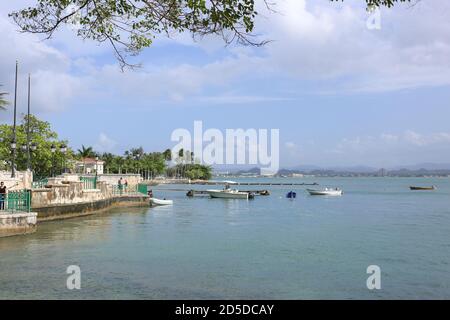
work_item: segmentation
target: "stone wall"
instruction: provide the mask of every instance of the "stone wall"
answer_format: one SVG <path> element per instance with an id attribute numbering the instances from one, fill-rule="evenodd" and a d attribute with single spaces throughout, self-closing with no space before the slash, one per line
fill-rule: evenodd
<path id="1" fill-rule="evenodd" d="M 47 207 L 32 209 L 38 213 L 38 222 L 71 218 L 91 215 L 100 211 L 114 207 L 148 207 L 149 205 L 148 197 L 143 195 L 142 196 L 137 195 L 133 196 L 118 196 L 98 201 L 94 201 L 62 205 L 55 205 Z"/>
<path id="2" fill-rule="evenodd" d="M 105 182 L 97 182 L 97 189 L 83 189 L 83 183 L 79 181 L 71 181 L 74 179 L 62 179 L 60 177 L 49 179 L 49 183 L 46 188 L 32 190 L 31 199 L 31 204 L 32 210 L 38 213 L 38 221 L 43 221 L 69 218 L 87 215 L 91 214 L 96 211 L 105 209 L 114 206 L 149 206 L 148 195 L 133 194 L 119 195 L 113 193 L 113 186 Z"/>
<path id="3" fill-rule="evenodd" d="M 30 189 L 32 184 L 33 179 L 33 175 L 31 171 L 20 171 L 16 172 L 16 176 L 15 178 L 11 178 L 11 172 L 9 171 L 0 171 L 0 182 L 3 181 L 7 187 L 9 189 L 13 190 Z"/>
<path id="4" fill-rule="evenodd" d="M 37 219 L 37 213 L 13 213 L 9 214 L 1 213 L 0 216 L 0 238 L 3 237 L 32 233 L 36 231 Z"/>
<path id="5" fill-rule="evenodd" d="M 104 182 L 97 182 L 97 189 L 83 190 L 83 183 L 78 181 L 76 182 L 66 181 L 60 184 L 50 184 L 50 179 L 49 181 L 50 188 L 36 189 L 32 190 L 31 199 L 32 197 L 31 205 L 33 209 L 38 208 L 59 205 L 75 204 L 87 202 L 99 201 L 113 197 L 112 191 L 112 187 Z"/>
<path id="6" fill-rule="evenodd" d="M 123 181 L 127 181 L 129 186 L 133 186 L 138 184 L 142 182 L 142 177 L 138 174 L 103 174 L 97 176 L 99 182 L 100 181 L 105 182 L 111 185 L 117 185 L 120 178 L 122 178 Z"/>
<path id="7" fill-rule="evenodd" d="M 98 181 L 95 189 L 83 189 L 84 183 L 79 180 L 79 176 L 73 175 L 64 175 L 53 178 L 49 178 L 47 186 L 41 189 L 32 189 L 31 188 L 32 176 L 31 172 L 18 172 L 16 178 L 12 179 L 9 172 L 1 172 L 0 181 L 4 181 L 8 187 L 15 185 L 14 189 L 31 189 L 31 197 L 31 203 L 32 213 L 23 212 L 11 213 L 0 213 L 0 237 L 10 236 L 31 233 L 35 231 L 37 222 L 49 220 L 70 218 L 92 214 L 96 211 L 106 209 L 113 206 L 123 206 L 132 207 L 134 206 L 145 207 L 149 206 L 148 196 L 135 193 L 117 195 L 112 191 L 116 183 L 110 184 L 105 181 Z M 130 186 L 135 185 L 141 181 L 139 175 L 122 175 L 123 179 L 127 179 Z M 110 181 L 114 181 L 113 177 L 109 176 Z"/>

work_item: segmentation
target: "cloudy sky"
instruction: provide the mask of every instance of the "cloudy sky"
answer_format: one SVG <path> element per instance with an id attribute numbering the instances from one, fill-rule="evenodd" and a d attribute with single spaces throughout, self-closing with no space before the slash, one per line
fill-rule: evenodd
<path id="1" fill-rule="evenodd" d="M 313 164 L 323 166 L 342 166 L 363 165 L 387 167 L 427 162 L 450 163 L 450 2 L 446 0 L 423 1 L 412 7 L 408 5 L 380 11 L 380 29 L 367 28 L 368 15 L 361 0 L 331 3 L 327 0 L 277 0 L 276 13 L 262 11 L 255 28 L 260 36 L 274 41 L 262 48 L 225 47 L 219 38 L 208 38 L 194 43 L 187 34 L 173 39 L 159 39 L 136 59 L 144 66 L 138 70 L 121 72 L 110 47 L 77 39 L 71 30 L 65 27 L 50 40 L 43 41 L 42 37 L 19 33 L 6 14 L 34 2 L 30 0 L 0 2 L 0 83 L 3 91 L 13 93 L 15 59 L 20 61 L 19 112 L 26 111 L 26 73 L 32 73 L 32 109 L 38 117 L 50 121 L 62 138 L 69 139 L 72 148 L 79 148 L 81 144 L 94 146 L 97 150 L 121 153 L 128 148 L 141 145 L 148 151 L 161 150 L 174 145 L 170 140 L 172 130 L 179 128 L 193 129 L 193 120 L 202 120 L 204 128 L 251 128 L 280 129 L 280 159 L 283 166 Z M 0 123 L 11 122 L 11 113 L 1 112 Z"/>

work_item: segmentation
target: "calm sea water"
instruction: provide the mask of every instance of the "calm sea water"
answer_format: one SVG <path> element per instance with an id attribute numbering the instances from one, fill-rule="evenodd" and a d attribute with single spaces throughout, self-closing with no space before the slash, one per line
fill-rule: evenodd
<path id="1" fill-rule="evenodd" d="M 242 187 L 242 189 L 268 189 L 273 193 L 268 197 L 257 197 L 253 200 L 233 200 L 185 197 L 185 192 L 164 190 L 182 188 L 188 190 L 188 186 L 162 186 L 154 188 L 155 196 L 174 199 L 174 206 L 146 209 L 116 209 L 89 217 L 40 224 L 37 233 L 26 236 L 0 239 L 0 299 L 15 299 L 72 299 L 245 299 L 439 299 L 450 299 L 450 179 L 355 178 L 278 179 L 281 182 L 309 182 L 316 181 L 322 185 L 339 186 L 345 189 L 344 196 L 336 198 L 312 197 L 307 195 L 303 187 Z M 382 290 L 370 292 L 366 286 L 366 270 L 369 265 L 379 265 L 382 272 Z M 81 290 L 70 291 L 66 289 L 66 267 L 77 264 L 81 269 Z M 410 192 L 408 185 L 433 185 L 440 187 L 436 192 Z M 284 195 L 291 190 L 297 191 L 297 200 L 287 200 Z"/>

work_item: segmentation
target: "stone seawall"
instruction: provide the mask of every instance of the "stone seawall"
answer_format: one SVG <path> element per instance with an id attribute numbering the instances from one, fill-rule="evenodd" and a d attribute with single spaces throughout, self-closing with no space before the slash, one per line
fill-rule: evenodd
<path id="1" fill-rule="evenodd" d="M 27 234 L 32 233 L 36 231 L 37 219 L 37 213 L 31 212 L 30 213 L 24 212 L 19 212 L 15 213 L 0 213 L 0 238 L 4 237 Z"/>
<path id="2" fill-rule="evenodd" d="M 99 211 L 119 206 L 130 207 L 149 207 L 149 200 L 148 196 L 142 196 L 119 196 L 100 200 L 84 202 L 80 202 L 69 204 L 60 204 L 47 206 L 45 207 L 33 208 L 33 211 L 37 212 L 37 218 L 38 222 L 71 218 L 95 214 Z"/>
<path id="3" fill-rule="evenodd" d="M 39 189 L 32 189 L 29 175 L 25 174 L 15 180 L 19 181 L 23 180 L 21 188 L 31 189 L 31 199 L 31 206 L 33 213 L 22 212 L 8 213 L 0 213 L 0 237 L 31 233 L 35 231 L 37 223 L 39 222 L 77 217 L 93 214 L 101 210 L 105 210 L 115 206 L 134 207 L 149 207 L 150 205 L 148 196 L 137 191 L 137 183 L 140 179 L 140 175 L 124 176 L 130 180 L 127 188 L 118 190 L 116 185 L 108 183 L 108 181 L 98 181 L 91 184 L 85 181 L 81 181 L 79 176 L 67 174 L 57 177 L 48 179 L 48 183 L 43 187 Z M 116 178 L 112 175 L 107 177 L 112 181 Z M 93 186 L 96 189 L 86 189 Z M 9 184 L 15 182 L 7 180 Z"/>
<path id="4" fill-rule="evenodd" d="M 126 180 L 130 186 L 136 185 L 142 182 L 142 178 L 140 174 L 102 174 L 97 177 L 99 182 L 104 182 L 110 185 L 118 185 L 118 181 L 121 177 L 122 179 L 123 184 Z"/>
<path id="5" fill-rule="evenodd" d="M 113 197 L 112 188 L 111 186 L 103 182 L 97 182 L 97 189 L 83 189 L 83 183 L 78 181 L 74 182 L 68 181 L 67 183 L 55 184 L 43 189 L 33 189 L 31 198 L 32 204 L 32 208 L 38 208 L 62 205 L 74 205 L 72 204 L 91 202 L 105 200 Z"/>

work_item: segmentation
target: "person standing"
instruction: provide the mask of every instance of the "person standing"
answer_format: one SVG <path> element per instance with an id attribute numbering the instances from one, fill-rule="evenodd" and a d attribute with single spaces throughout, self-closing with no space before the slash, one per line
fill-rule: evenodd
<path id="1" fill-rule="evenodd" d="M 122 194 L 122 176 L 118 181 L 118 185 L 119 193 Z"/>
<path id="2" fill-rule="evenodd" d="M 4 186 L 4 182 L 0 182 L 0 210 L 5 210 L 6 192 L 7 189 L 5 185 Z"/>

